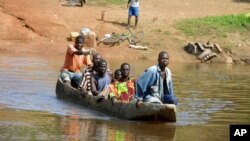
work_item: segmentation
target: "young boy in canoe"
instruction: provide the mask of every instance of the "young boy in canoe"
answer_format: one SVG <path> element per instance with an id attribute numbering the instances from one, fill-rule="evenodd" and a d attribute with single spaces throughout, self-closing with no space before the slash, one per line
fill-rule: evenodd
<path id="1" fill-rule="evenodd" d="M 129 73 L 130 75 L 130 65 L 127 63 L 123 63 L 120 68 L 121 74 L 121 78 L 117 80 L 114 81 L 110 86 L 110 90 L 109 97 L 112 101 L 114 103 L 115 101 L 128 102 L 129 102 L 134 99 L 133 98 L 135 93 L 135 79 L 131 78 L 130 79 Z"/>
<path id="2" fill-rule="evenodd" d="M 111 83 L 115 83 L 113 82 L 120 80 L 122 78 L 122 74 L 120 69 L 116 69 L 114 73 L 114 75 L 112 79 Z"/>

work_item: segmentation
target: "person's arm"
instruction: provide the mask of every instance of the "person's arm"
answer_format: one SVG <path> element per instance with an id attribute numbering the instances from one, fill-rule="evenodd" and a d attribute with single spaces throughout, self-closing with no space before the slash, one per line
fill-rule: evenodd
<path id="1" fill-rule="evenodd" d="M 174 91 L 174 84 L 173 83 L 171 71 L 168 69 L 168 78 L 167 76 L 168 81 L 167 79 L 168 83 L 167 86 L 168 84 L 168 88 L 169 94 L 173 97 L 173 101 L 174 103 L 172 104 L 178 105 L 178 98 L 175 96 Z"/>
<path id="2" fill-rule="evenodd" d="M 78 55 L 83 55 L 87 56 L 88 55 L 92 55 L 96 53 L 96 50 L 94 48 L 86 49 L 82 48 L 81 50 L 78 50 L 74 53 Z"/>
<path id="3" fill-rule="evenodd" d="M 96 82 L 93 76 L 91 76 L 91 85 L 92 93 L 95 97 L 96 96 L 99 94 L 99 91 L 97 91 L 96 84 Z"/>
<path id="4" fill-rule="evenodd" d="M 71 55 L 75 55 L 73 54 L 80 55 L 90 55 L 91 54 L 91 50 L 81 49 L 83 50 L 77 50 L 73 45 L 69 45 L 67 52 L 68 53 Z"/>
<path id="5" fill-rule="evenodd" d="M 136 107 L 139 108 L 142 102 L 142 98 L 138 98 L 138 96 L 136 96 L 138 90 L 137 89 L 137 84 L 136 86 L 137 82 L 136 84 L 137 80 L 135 80 L 134 85 L 135 89 L 135 93 L 134 98 L 137 99 L 136 103 Z"/>
<path id="6" fill-rule="evenodd" d="M 102 96 L 104 96 L 107 100 L 108 98 L 109 90 L 109 86 L 107 86 L 98 94 Z"/>
<path id="7" fill-rule="evenodd" d="M 142 101 L 145 93 L 146 92 L 148 87 L 151 86 L 155 78 L 153 78 L 153 72 L 149 69 L 145 71 L 136 81 L 136 89 L 135 98 Z"/>
<path id="8" fill-rule="evenodd" d="M 151 70 L 150 68 L 144 72 L 136 81 L 135 87 L 136 89 L 135 97 L 137 100 L 136 105 L 137 109 L 143 101 L 143 98 L 147 90 L 147 88 L 153 84 L 155 79 L 154 76 L 153 70 Z"/>
<path id="9" fill-rule="evenodd" d="M 113 82 L 113 83 L 109 85 L 109 92 L 108 97 L 111 101 L 114 106 L 114 103 L 117 102 L 117 97 L 116 99 L 115 93 L 117 93 L 117 89 L 115 83 L 117 82 Z"/>
<path id="10" fill-rule="evenodd" d="M 81 88 L 85 87 L 84 86 L 84 83 L 86 83 L 85 80 L 86 82 L 84 70 L 82 73 L 82 78 L 80 83 L 78 87 Z"/>
<path id="11" fill-rule="evenodd" d="M 130 4 L 131 0 L 128 0 L 127 7 L 128 9 L 130 6 Z"/>
<path id="12" fill-rule="evenodd" d="M 87 51 L 78 50 L 76 51 L 72 54 L 81 55 L 90 55 L 90 53 L 91 52 Z"/>
<path id="13" fill-rule="evenodd" d="M 141 87 L 137 84 L 137 79 L 135 82 L 135 93 L 134 97 L 136 100 L 136 107 L 139 108 L 142 102 L 143 98 L 143 94 L 140 88 L 137 87 Z"/>
<path id="14" fill-rule="evenodd" d="M 133 93 L 129 95 L 129 101 L 131 101 L 135 98 L 135 94 L 136 84 L 136 79 L 134 79 L 132 78 L 131 80 L 133 84 Z"/>
<path id="15" fill-rule="evenodd" d="M 89 67 L 91 67 L 93 64 L 91 58 L 91 56 L 90 55 L 86 55 L 84 59 L 84 62 L 83 63 Z"/>
<path id="16" fill-rule="evenodd" d="M 111 78 L 113 78 L 113 73 L 108 67 L 107 71 L 110 77 Z M 111 79 L 111 80 L 112 80 L 113 79 Z"/>
<path id="17" fill-rule="evenodd" d="M 168 81 L 167 79 L 168 83 L 168 90 L 170 95 L 174 95 L 173 82 L 172 78 L 172 74 L 170 70 L 168 68 L 168 76 L 167 77 Z"/>

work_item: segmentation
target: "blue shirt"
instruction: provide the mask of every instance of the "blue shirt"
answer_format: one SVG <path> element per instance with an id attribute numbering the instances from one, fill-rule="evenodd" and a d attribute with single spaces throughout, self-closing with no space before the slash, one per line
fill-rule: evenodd
<path id="1" fill-rule="evenodd" d="M 159 103 L 163 102 L 164 95 L 174 95 L 172 78 L 171 75 L 172 75 L 170 69 L 166 67 L 165 69 L 166 77 L 166 82 L 164 86 L 164 81 L 160 74 L 161 71 L 159 65 L 155 65 L 146 70 L 137 80 L 136 83 L 136 91 L 135 98 L 139 100 L 142 100 L 148 102 L 159 102 Z M 164 89 L 167 89 L 166 93 L 164 93 Z"/>

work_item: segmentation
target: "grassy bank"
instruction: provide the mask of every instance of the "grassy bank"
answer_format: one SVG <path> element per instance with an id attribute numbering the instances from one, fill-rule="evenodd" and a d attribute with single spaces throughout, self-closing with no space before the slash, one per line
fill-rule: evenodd
<path id="1" fill-rule="evenodd" d="M 127 0 L 90 0 L 92 1 L 89 0 L 88 3 L 91 4 L 103 6 L 112 5 L 122 5 L 127 3 L 129 1 Z"/>
<path id="2" fill-rule="evenodd" d="M 221 37 L 225 36 L 229 33 L 239 32 L 239 33 L 243 34 L 247 34 L 250 30 L 250 18 L 249 14 L 237 14 L 239 15 L 235 15 L 215 16 L 211 16 L 202 18 L 194 19 L 189 19 L 181 21 L 176 24 L 176 28 L 180 30 L 187 35 L 196 37 L 197 36 L 209 36 L 213 35 Z"/>

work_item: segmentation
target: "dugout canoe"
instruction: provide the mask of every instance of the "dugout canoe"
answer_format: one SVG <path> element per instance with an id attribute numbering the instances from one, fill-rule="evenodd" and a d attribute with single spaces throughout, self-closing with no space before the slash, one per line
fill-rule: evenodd
<path id="1" fill-rule="evenodd" d="M 130 120 L 157 120 L 169 122 L 176 122 L 176 105 L 172 104 L 162 104 L 142 103 L 139 108 L 136 108 L 135 104 L 135 100 L 129 103 L 115 102 L 117 103 L 112 104 L 111 100 L 105 99 L 97 104 L 97 97 L 90 95 L 82 95 L 81 91 L 70 86 L 65 85 L 60 78 L 57 80 L 56 89 L 56 94 L 58 99 L 62 99 L 68 101 L 99 111 L 107 114 L 111 116 L 117 117 L 121 119 Z"/>

